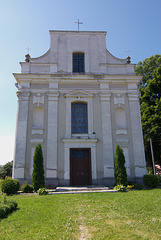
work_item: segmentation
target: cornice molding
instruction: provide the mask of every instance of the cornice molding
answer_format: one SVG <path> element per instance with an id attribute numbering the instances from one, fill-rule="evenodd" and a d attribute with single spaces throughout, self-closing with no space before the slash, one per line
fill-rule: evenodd
<path id="1" fill-rule="evenodd" d="M 92 84 L 110 83 L 114 84 L 123 83 L 127 83 L 129 84 L 134 83 L 138 84 L 141 81 L 142 77 L 143 76 L 132 75 L 120 74 L 116 75 L 100 74 L 35 74 L 19 73 L 15 73 L 13 74 L 18 83 L 19 82 L 27 82 L 32 83 L 36 82 L 36 83 L 40 82 L 41 83 L 46 82 L 44 83 L 56 82 L 61 84 L 65 83 L 70 84 L 76 83 L 80 84 L 80 80 L 83 84 L 94 83 Z"/>

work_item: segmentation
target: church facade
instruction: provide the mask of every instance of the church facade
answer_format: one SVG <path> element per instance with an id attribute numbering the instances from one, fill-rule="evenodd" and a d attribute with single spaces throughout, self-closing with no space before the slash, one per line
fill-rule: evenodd
<path id="1" fill-rule="evenodd" d="M 45 54 L 37 58 L 32 58 L 27 54 L 25 62 L 21 62 L 21 73 L 13 73 L 17 83 L 18 108 L 13 173 L 13 177 L 21 180 L 31 182 L 32 180 L 33 158 L 35 147 L 40 142 L 43 150 L 45 178 L 46 184 L 57 186 L 70 186 L 92 185 L 94 184 L 111 186 L 114 182 L 114 158 L 116 143 L 122 147 L 125 156 L 128 179 L 131 180 L 140 181 L 146 172 L 146 167 L 140 114 L 138 85 L 142 76 L 136 76 L 134 69 L 135 65 L 130 63 L 130 58 L 123 59 L 119 59 L 113 56 L 106 48 L 106 32 L 102 31 L 97 32 L 93 31 L 50 31 L 50 48 Z"/>

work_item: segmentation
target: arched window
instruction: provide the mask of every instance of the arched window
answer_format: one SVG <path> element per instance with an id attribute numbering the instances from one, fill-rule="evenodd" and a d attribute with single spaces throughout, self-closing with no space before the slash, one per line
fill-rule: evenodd
<path id="1" fill-rule="evenodd" d="M 73 53 L 73 73 L 83 73 L 85 72 L 84 63 L 84 53 Z"/>
<path id="2" fill-rule="evenodd" d="M 71 124 L 72 134 L 87 134 L 88 132 L 88 119 L 87 108 L 87 104 L 85 103 L 80 102 L 76 102 L 71 104 Z"/>

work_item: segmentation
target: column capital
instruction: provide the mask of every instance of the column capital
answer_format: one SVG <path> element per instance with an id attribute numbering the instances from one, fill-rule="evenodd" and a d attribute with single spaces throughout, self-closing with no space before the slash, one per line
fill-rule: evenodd
<path id="1" fill-rule="evenodd" d="M 101 91 L 99 94 L 99 95 L 101 99 L 101 101 L 110 101 L 111 97 L 112 94 L 110 92 L 106 91 Z"/>
<path id="2" fill-rule="evenodd" d="M 19 101 L 28 101 L 30 94 L 30 92 L 19 92 L 19 91 L 15 94 L 17 94 L 18 100 Z"/>
<path id="3" fill-rule="evenodd" d="M 129 101 L 134 102 L 139 102 L 139 94 L 137 93 L 128 93 L 128 97 Z"/>
<path id="4" fill-rule="evenodd" d="M 47 93 L 48 99 L 50 101 L 57 101 L 59 96 L 59 92 L 57 91 L 53 93 Z"/>

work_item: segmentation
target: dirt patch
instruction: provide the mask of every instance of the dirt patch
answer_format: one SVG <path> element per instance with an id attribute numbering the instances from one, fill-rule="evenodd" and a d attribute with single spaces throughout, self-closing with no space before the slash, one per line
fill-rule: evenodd
<path id="1" fill-rule="evenodd" d="M 87 227 L 83 225 L 80 225 L 79 227 L 80 235 L 79 239 L 82 240 L 91 239 L 91 234 L 89 232 Z"/>

